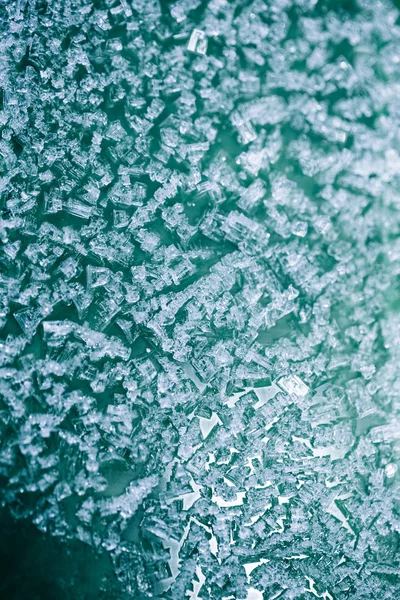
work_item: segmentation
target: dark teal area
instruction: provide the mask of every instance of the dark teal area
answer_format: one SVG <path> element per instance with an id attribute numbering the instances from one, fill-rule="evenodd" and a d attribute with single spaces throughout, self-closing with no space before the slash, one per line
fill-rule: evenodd
<path id="1" fill-rule="evenodd" d="M 0 512 L 0 597 L 5 600 L 106 600 L 110 599 L 121 600 L 126 597 L 122 592 L 109 556 L 104 552 L 97 552 L 87 545 L 78 541 L 69 541 L 56 538 L 51 535 L 40 532 L 35 526 L 23 519 L 16 520 L 3 508 Z"/>

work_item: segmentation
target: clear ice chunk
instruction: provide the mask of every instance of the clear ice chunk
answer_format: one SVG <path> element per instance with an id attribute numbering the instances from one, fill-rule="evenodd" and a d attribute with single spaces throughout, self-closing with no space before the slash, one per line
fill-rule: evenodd
<path id="1" fill-rule="evenodd" d="M 14 317 L 18 323 L 25 334 L 30 335 L 34 334 L 43 317 L 40 311 L 36 308 L 29 307 L 14 313 Z"/>
<path id="2" fill-rule="evenodd" d="M 208 43 L 206 35 L 204 31 L 198 29 L 194 29 L 190 37 L 187 48 L 191 52 L 196 53 L 201 55 L 205 55 L 207 50 Z"/>
<path id="3" fill-rule="evenodd" d="M 285 377 L 281 377 L 276 384 L 289 394 L 293 394 L 298 396 L 302 396 L 302 397 L 307 395 L 310 389 L 297 375 L 290 375 Z"/>

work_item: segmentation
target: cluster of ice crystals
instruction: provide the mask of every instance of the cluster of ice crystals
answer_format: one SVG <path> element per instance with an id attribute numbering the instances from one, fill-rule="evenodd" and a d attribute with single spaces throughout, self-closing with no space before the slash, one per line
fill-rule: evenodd
<path id="1" fill-rule="evenodd" d="M 2 505 L 51 535 L 81 542 L 109 554 L 127 598 L 238 600 L 317 597 L 329 599 L 396 600 L 400 593 L 399 396 L 400 269 L 399 6 L 395 0 L 240 0 L 56 0 L 6 1 L 0 5 L 0 176 L 2 261 L 0 311 L 0 496 Z M 100 583 L 107 598 L 107 580 Z"/>

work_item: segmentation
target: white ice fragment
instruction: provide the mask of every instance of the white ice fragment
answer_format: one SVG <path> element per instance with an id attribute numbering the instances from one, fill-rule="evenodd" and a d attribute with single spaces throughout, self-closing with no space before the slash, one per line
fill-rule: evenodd
<path id="1" fill-rule="evenodd" d="M 227 501 L 215 495 L 214 491 L 213 490 L 212 501 L 215 503 L 220 507 L 228 507 L 241 506 L 243 503 L 243 501 L 246 496 L 246 492 L 238 492 L 235 499 L 230 501 Z"/>
<path id="2" fill-rule="evenodd" d="M 50 214 L 58 212 L 62 210 L 62 199 L 61 192 L 57 190 L 53 190 L 52 192 L 44 195 L 45 213 Z"/>
<path id="3" fill-rule="evenodd" d="M 114 515 L 118 514 L 124 519 L 129 519 L 137 510 L 145 498 L 151 493 L 152 489 L 156 486 L 158 481 L 156 476 L 150 476 L 131 483 L 126 489 L 124 493 L 118 496 L 108 499 L 102 500 L 100 504 L 100 511 L 103 516 Z"/>
<path id="4" fill-rule="evenodd" d="M 245 387 L 242 391 L 236 392 L 231 395 L 226 402 L 226 404 L 229 408 L 233 408 L 240 398 L 245 395 L 254 388 L 249 387 Z"/>
<path id="5" fill-rule="evenodd" d="M 252 125 L 250 121 L 244 121 L 241 123 L 236 125 L 240 139 L 243 144 L 246 145 L 253 141 L 257 138 L 257 134 Z"/>
<path id="6" fill-rule="evenodd" d="M 115 121 L 110 124 L 107 131 L 106 137 L 113 140 L 117 141 L 121 141 L 126 134 L 126 132 L 119 121 Z"/>
<path id="7" fill-rule="evenodd" d="M 325 482 L 325 484 L 328 489 L 336 487 L 339 485 L 343 484 L 342 483 L 340 480 L 336 479 L 335 479 L 332 481 L 331 481 L 327 479 Z"/>
<path id="8" fill-rule="evenodd" d="M 235 243 L 239 243 L 246 238 L 257 238 L 265 243 L 267 243 L 270 236 L 263 228 L 260 224 L 237 211 L 231 211 L 227 216 L 221 226 L 221 231 L 225 232 L 225 237 L 229 240 Z"/>
<path id="9" fill-rule="evenodd" d="M 63 204 L 63 210 L 68 213 L 79 218 L 85 219 L 89 219 L 93 212 L 93 207 L 82 202 L 74 198 L 68 198 Z"/>
<path id="10" fill-rule="evenodd" d="M 336 496 L 327 507 L 326 511 L 342 523 L 343 527 L 345 527 L 350 533 L 355 534 L 349 523 L 348 520 L 340 509 L 338 505 L 336 504 L 336 500 L 345 500 L 351 497 L 351 493 L 347 493 L 340 495 Z"/>
<path id="11" fill-rule="evenodd" d="M 109 280 L 110 276 L 110 270 L 104 267 L 94 267 L 88 264 L 87 269 L 87 283 L 89 288 L 93 288 L 103 286 L 107 284 Z"/>
<path id="12" fill-rule="evenodd" d="M 257 396 L 258 402 L 254 405 L 254 409 L 257 409 L 261 407 L 274 397 L 280 390 L 276 384 L 273 384 L 270 386 L 256 388 L 252 388 Z"/>
<path id="13" fill-rule="evenodd" d="M 207 46 L 208 44 L 206 36 L 204 32 L 198 29 L 194 29 L 192 33 L 187 47 L 190 52 L 196 53 L 201 55 L 205 55 L 207 50 Z"/>
<path id="14" fill-rule="evenodd" d="M 126 227 L 129 223 L 130 218 L 128 214 L 123 210 L 114 210 L 113 213 L 113 218 L 114 226 L 116 229 L 120 229 Z"/>
<path id="15" fill-rule="evenodd" d="M 14 315 L 15 320 L 16 320 L 25 334 L 30 335 L 34 334 L 38 326 L 42 319 L 42 315 L 38 309 L 30 307 L 17 311 Z"/>
<path id="16" fill-rule="evenodd" d="M 190 485 L 194 491 L 183 496 L 181 498 L 183 502 L 183 510 L 186 511 L 190 509 L 193 505 L 201 496 L 201 492 L 202 486 L 198 485 L 191 477 Z"/>
<path id="17" fill-rule="evenodd" d="M 390 463 L 386 465 L 385 469 L 385 473 L 386 477 L 391 478 L 396 474 L 398 468 L 396 464 L 392 463 Z"/>
<path id="18" fill-rule="evenodd" d="M 259 180 L 255 180 L 248 188 L 246 188 L 242 194 L 238 204 L 243 210 L 248 211 L 256 207 L 264 197 L 266 193 L 266 189 L 263 182 Z"/>
<path id="19" fill-rule="evenodd" d="M 203 437 L 203 439 L 206 439 L 211 432 L 214 427 L 218 424 L 221 424 L 221 421 L 218 416 L 215 412 L 213 412 L 211 417 L 208 419 L 204 417 L 199 417 L 200 427 Z"/>
<path id="20" fill-rule="evenodd" d="M 120 3 L 122 7 L 126 17 L 131 17 L 133 13 L 126 0 L 120 0 Z"/>
<path id="21" fill-rule="evenodd" d="M 251 516 L 248 522 L 244 522 L 244 526 L 249 527 L 250 527 L 256 523 L 266 512 L 268 510 L 272 508 L 272 503 L 269 503 L 265 505 L 263 510 L 255 515 Z M 270 485 L 255 486 L 255 489 L 261 489 L 272 486 L 272 482 L 268 482 Z"/>
<path id="22" fill-rule="evenodd" d="M 244 115 L 254 123 L 261 126 L 270 125 L 275 125 L 283 120 L 287 113 L 287 109 L 285 101 L 281 97 L 274 95 L 268 95 L 268 96 L 242 104 L 240 107 L 242 114 Z"/>
<path id="23" fill-rule="evenodd" d="M 73 331 L 75 327 L 75 323 L 66 320 L 64 321 L 43 321 L 43 329 L 45 334 L 54 334 L 55 336 L 59 336 L 63 337 L 67 335 Z"/>
<path id="24" fill-rule="evenodd" d="M 292 394 L 303 397 L 306 396 L 310 388 L 296 375 L 288 375 L 290 376 L 280 378 L 277 383 L 279 387 L 280 387 L 289 394 Z"/>
<path id="25" fill-rule="evenodd" d="M 313 455 L 315 458 L 319 458 L 327 456 L 330 456 L 331 460 L 336 460 L 343 459 L 346 455 L 351 449 L 351 446 L 345 446 L 341 448 L 335 447 L 337 446 L 330 446 L 317 448 L 313 448 Z"/>
<path id="26" fill-rule="evenodd" d="M 400 437 L 400 429 L 397 420 L 395 421 L 384 425 L 378 426 L 373 428 L 370 433 L 372 442 L 375 443 L 384 441 L 387 442 L 397 441 Z"/>
<path id="27" fill-rule="evenodd" d="M 306 223 L 302 221 L 297 221 L 291 225 L 291 232 L 295 235 L 299 237 L 305 237 L 307 233 L 308 229 L 307 223 Z"/>
<path id="28" fill-rule="evenodd" d="M 196 483 L 192 477 L 190 482 L 193 492 L 191 492 L 173 497 L 166 501 L 168 505 L 177 500 L 180 500 L 183 504 L 183 508 L 182 506 L 183 511 L 188 511 L 201 496 L 202 486 Z"/>
<path id="29" fill-rule="evenodd" d="M 316 583 L 313 579 L 307 576 L 306 577 L 306 578 L 309 584 L 309 588 L 305 588 L 304 591 L 310 593 L 319 598 L 322 598 L 326 600 L 333 600 L 332 596 L 327 590 L 321 594 L 319 594 L 315 587 L 315 583 Z"/>
<path id="30" fill-rule="evenodd" d="M 253 141 L 257 138 L 257 134 L 248 116 L 244 117 L 241 112 L 235 111 L 231 118 L 233 126 L 237 129 L 239 136 L 241 142 L 246 145 Z"/>
<path id="31" fill-rule="evenodd" d="M 198 595 L 202 586 L 205 583 L 206 579 L 203 573 L 202 572 L 201 567 L 197 565 L 196 568 L 196 573 L 197 581 L 196 579 L 192 579 L 193 591 L 189 591 L 185 594 L 191 599 L 189 600 L 202 600 L 200 596 Z"/>
<path id="32" fill-rule="evenodd" d="M 267 559 L 261 558 L 260 560 L 256 562 L 242 564 L 245 569 L 247 578 L 248 578 L 248 583 L 250 583 L 250 575 L 256 568 L 262 564 L 267 564 L 265 563 L 271 562 Z"/>
<path id="33" fill-rule="evenodd" d="M 286 496 L 278 496 L 278 501 L 279 505 L 288 504 L 290 503 L 290 497 Z"/>
<path id="34" fill-rule="evenodd" d="M 200 381 L 200 380 L 197 376 L 194 369 L 190 363 L 186 363 L 184 367 L 183 368 L 186 378 L 187 377 L 192 381 L 201 393 L 203 392 L 206 387 L 206 385 Z"/>
<path id="35" fill-rule="evenodd" d="M 263 600 L 264 596 L 262 592 L 258 591 L 256 588 L 251 587 L 248 589 L 248 593 L 246 599 L 247 600 Z"/>

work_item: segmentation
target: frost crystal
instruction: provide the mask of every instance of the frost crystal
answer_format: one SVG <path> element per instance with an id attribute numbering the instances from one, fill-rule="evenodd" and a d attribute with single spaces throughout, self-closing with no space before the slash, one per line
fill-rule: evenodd
<path id="1" fill-rule="evenodd" d="M 207 38 L 204 32 L 198 29 L 194 29 L 190 37 L 187 48 L 191 52 L 193 52 L 201 55 L 205 55 L 207 50 L 207 44 L 208 46 Z"/>
<path id="2" fill-rule="evenodd" d="M 301 379 L 295 375 L 290 375 L 290 376 L 279 379 L 277 383 L 281 388 L 289 394 L 294 394 L 300 396 L 305 396 L 309 391 L 309 387 L 301 381 Z"/>

